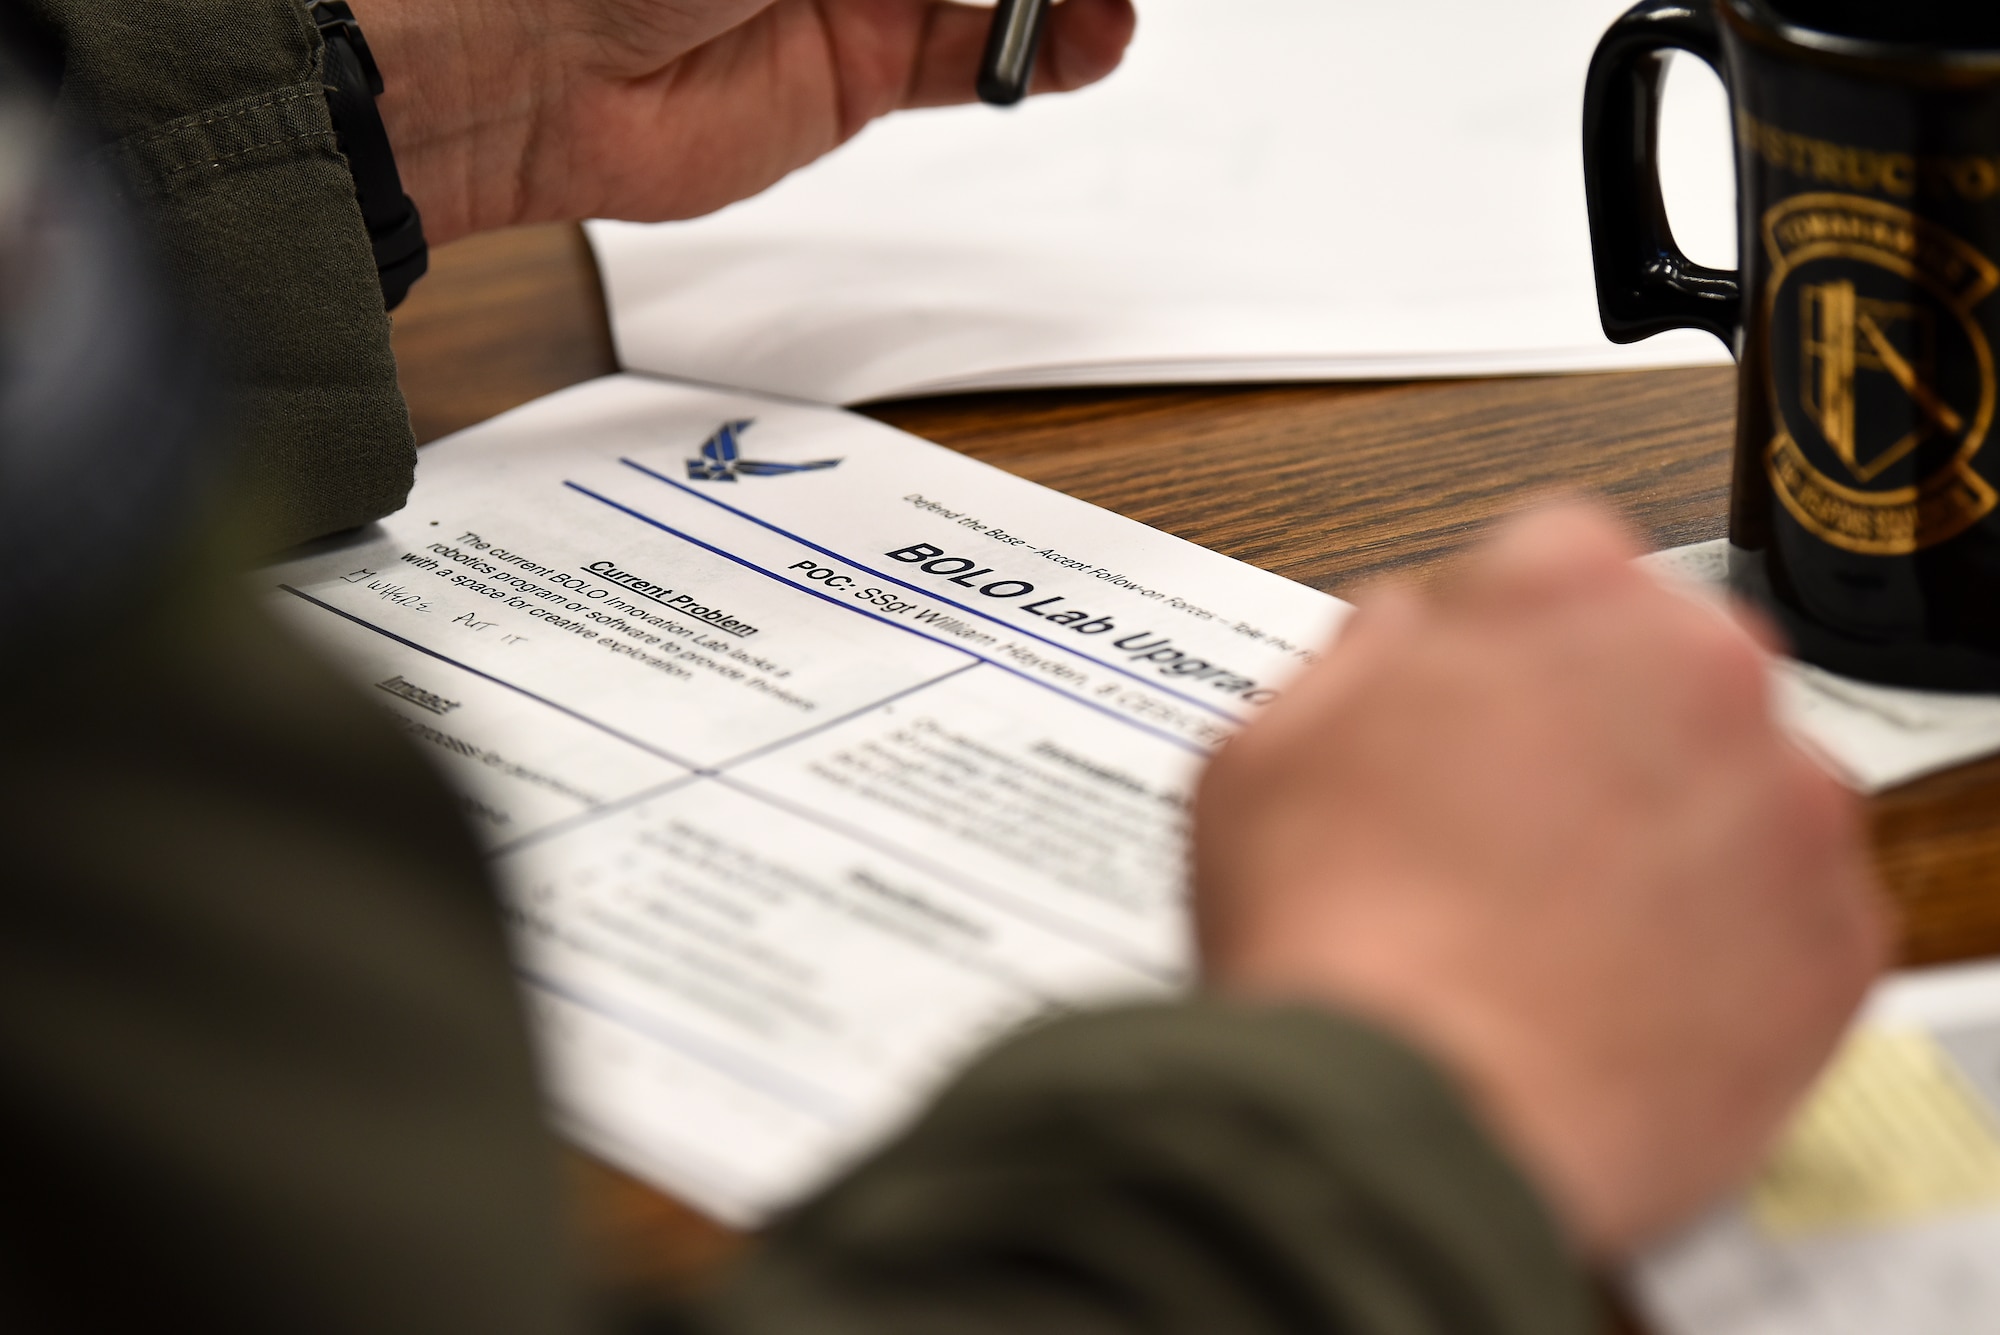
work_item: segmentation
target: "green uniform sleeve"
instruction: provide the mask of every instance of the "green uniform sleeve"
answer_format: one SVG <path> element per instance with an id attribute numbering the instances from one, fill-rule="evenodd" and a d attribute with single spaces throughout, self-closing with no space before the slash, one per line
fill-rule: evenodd
<path id="1" fill-rule="evenodd" d="M 1458 1095 L 1421 1058 L 1367 1026 L 1329 1014 L 1190 1003 L 1066 1020 L 1016 1042 L 976 1066 L 904 1137 L 782 1225 L 703 1319 L 702 1330 L 737 1335 L 806 1331 L 835 1335 L 934 1331 L 1095 1335 L 1340 1332 L 1356 1335 L 1582 1335 L 1598 1321 L 1584 1278 L 1536 1197 L 1468 1115 Z"/>
<path id="2" fill-rule="evenodd" d="M 386 315 L 350 173 L 337 148 L 320 84 L 320 42 L 301 5 L 290 0 L 25 0 L 64 51 L 60 101 L 65 113 L 103 140 L 103 155 L 146 214 L 163 260 L 199 321 L 190 335 L 212 341 L 229 374 L 228 423 L 241 444 L 239 472 L 259 542 L 274 548 L 365 523 L 401 507 L 411 484 L 416 449 L 396 380 Z"/>
<path id="3" fill-rule="evenodd" d="M 0 1183 L 0 1329 L 25 1335 L 94 1335 L 155 1330 L 393 1335 L 555 1335 L 581 1327 L 566 1275 L 554 1145 L 539 1116 L 532 1063 L 496 906 L 456 802 L 380 710 L 270 627 L 217 580 L 46 638 L 0 665 L 0 844 Z"/>

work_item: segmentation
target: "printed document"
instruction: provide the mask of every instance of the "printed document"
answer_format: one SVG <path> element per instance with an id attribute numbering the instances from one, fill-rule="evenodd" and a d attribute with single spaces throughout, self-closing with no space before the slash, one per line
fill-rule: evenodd
<path id="1" fill-rule="evenodd" d="M 1092 1000 L 1165 994 L 1189 975 L 1182 837 L 1190 782 L 1202 759 L 1309 659 L 1343 612 L 1338 601 L 854 415 L 619 376 L 570 389 L 426 449 L 409 506 L 358 539 L 263 572 L 285 616 L 357 672 L 418 746 L 451 774 L 493 854 L 558 1114 L 581 1143 L 724 1219 L 751 1224 L 806 1193 L 886 1133 L 985 1040 L 1038 1014 Z"/>
<path id="2" fill-rule="evenodd" d="M 592 224 L 621 364 L 631 369 L 833 403 L 945 390 L 1077 384 L 1454 376 L 1728 362 L 1716 339 L 1684 330 L 1620 348 L 1603 338 L 1596 309 L 1582 172 L 1581 97 L 1593 47 L 1630 0 L 1396 0 L 1138 0 L 1138 29 L 1123 66 L 1098 86 L 1000 111 L 983 105 L 895 115 L 761 195 L 699 220 L 658 225 Z M 1733 140 L 1720 82 L 1693 57 L 1676 57 L 1670 71 L 1662 146 L 1663 181 L 1676 236 L 1695 260 L 1725 267 L 1735 262 Z"/>
<path id="3" fill-rule="evenodd" d="M 1346 612 L 1339 601 L 847 412 L 618 375 L 555 394 L 426 449 L 408 507 L 353 538 L 261 572 L 275 607 L 359 678 L 422 752 L 448 772 L 492 854 L 558 1115 L 579 1142 L 725 1220 L 751 1224 L 803 1196 L 886 1135 L 984 1042 L 1041 1014 L 1094 1001 L 1170 994 L 1189 980 L 1184 847 L 1189 786 L 1205 756 L 1307 664 Z"/>
<path id="4" fill-rule="evenodd" d="M 2000 967 L 1985 965 L 1904 974 L 1879 990 L 1840 1056 L 1750 1192 L 1637 1266 L 1634 1288 L 1653 1326 L 1664 1335 L 1959 1335 L 2000 1329 Z"/>

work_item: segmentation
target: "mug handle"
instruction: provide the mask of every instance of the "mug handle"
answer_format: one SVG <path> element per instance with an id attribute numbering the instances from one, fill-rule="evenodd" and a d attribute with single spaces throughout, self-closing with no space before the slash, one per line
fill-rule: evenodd
<path id="1" fill-rule="evenodd" d="M 1600 41 L 1590 65 L 1584 99 L 1584 158 L 1586 191 L 1598 303 L 1604 332 L 1615 343 L 1630 343 L 1679 327 L 1713 332 L 1733 353 L 1741 321 L 1740 272 L 1707 268 L 1688 260 L 1674 241 L 1659 182 L 1657 163 L 1658 122 L 1667 51 L 1684 50 L 1706 61 L 1729 86 L 1712 0 L 1643 0 L 1616 21 Z"/>

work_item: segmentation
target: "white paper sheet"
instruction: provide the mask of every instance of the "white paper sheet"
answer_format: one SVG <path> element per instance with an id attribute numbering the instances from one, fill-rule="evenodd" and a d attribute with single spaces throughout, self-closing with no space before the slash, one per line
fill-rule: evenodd
<path id="1" fill-rule="evenodd" d="M 2000 751 L 2000 696 L 1913 690 L 1857 681 L 1800 662 L 1784 661 L 1778 675 L 1779 704 L 1793 733 L 1856 790 L 1873 793 Z M 1654 568 L 1717 590 L 1727 578 L 1727 541 L 1720 539 L 1671 550 L 1646 558 Z"/>
<path id="2" fill-rule="evenodd" d="M 724 1219 L 747 1224 L 798 1198 L 890 1130 L 964 1057 L 998 1031 L 1054 1006 L 1174 989 L 1189 963 L 1183 897 L 1184 798 L 1200 760 L 1321 644 L 1343 611 L 1338 601 L 853 415 L 620 376 L 555 395 L 426 449 L 409 507 L 357 540 L 266 572 L 284 613 L 353 669 L 461 789 L 506 893 L 557 1110 L 580 1141 Z"/>
<path id="3" fill-rule="evenodd" d="M 1581 171 L 1581 96 L 1590 51 L 1627 0 L 1548 0 L 1508 5 L 1482 0 L 1139 0 L 1140 28 L 1124 67 L 1100 86 L 1003 112 L 976 106 L 893 117 L 761 196 L 699 221 L 653 226 L 592 223 L 622 365 L 673 376 L 839 404 L 923 391 L 1057 385 L 1534 373 L 1727 361 L 1715 339 L 1683 331 L 1620 349 L 1605 341 L 1596 318 Z M 1727 266 L 1735 255 L 1731 137 L 1720 83 L 1689 58 L 1674 62 L 1663 139 L 1663 174 L 1677 231 L 1694 259 Z"/>
<path id="4" fill-rule="evenodd" d="M 1966 1335 L 2000 1329 L 2000 1197 L 1991 1192 L 1991 1165 L 2000 1148 L 2000 966 L 1984 965 L 1907 974 L 1880 988 L 1858 1027 L 1861 1035 L 1914 1037 L 1942 1056 L 1942 1077 L 1952 1083 L 1989 1140 L 1971 1169 L 1990 1178 L 1960 1194 L 1963 1198 L 1893 1223 L 1829 1222 L 1823 1227 L 1776 1231 L 1744 1201 L 1734 1201 L 1635 1267 L 1632 1286 L 1652 1328 L 1664 1335 Z M 1883 1127 L 1882 1146 L 1861 1140 L 1846 1147 L 1857 1163 L 1892 1149 L 1896 1128 Z M 1896 1167 L 1877 1164 L 1859 1171 L 1896 1180 Z"/>

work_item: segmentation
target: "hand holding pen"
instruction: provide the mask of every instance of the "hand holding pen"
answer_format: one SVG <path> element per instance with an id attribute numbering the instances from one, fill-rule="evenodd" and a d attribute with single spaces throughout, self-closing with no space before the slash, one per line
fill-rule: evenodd
<path id="1" fill-rule="evenodd" d="M 460 0 L 373 0 L 366 13 L 368 41 L 387 89 L 377 103 L 407 192 L 416 202 L 434 248 L 457 236 L 525 223 L 595 217 L 648 221 L 696 217 L 757 193 L 893 111 L 970 102 L 994 16 L 959 0 L 685 0 L 640 5 L 627 0 L 553 0 L 484 6 L 466 41 L 436 41 L 462 18 Z M 1083 87 L 1116 69 L 1136 22 L 1131 0 L 1067 0 L 1055 5 L 1002 3 L 1006 88 L 1055 92 Z"/>

